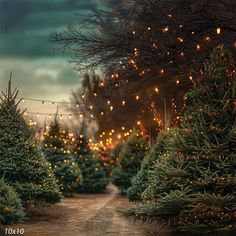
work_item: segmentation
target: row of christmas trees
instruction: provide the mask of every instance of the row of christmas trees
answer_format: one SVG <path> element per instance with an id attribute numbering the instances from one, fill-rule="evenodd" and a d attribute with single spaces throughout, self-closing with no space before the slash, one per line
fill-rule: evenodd
<path id="1" fill-rule="evenodd" d="M 112 162 L 109 155 L 102 149 L 98 154 L 92 151 L 87 140 L 79 135 L 75 140 L 72 147 L 72 151 L 68 151 L 67 143 L 61 132 L 59 123 L 56 118 L 50 125 L 49 130 L 45 135 L 43 143 L 40 143 L 32 137 L 30 129 L 23 117 L 23 112 L 18 107 L 19 103 L 17 100 L 18 90 L 11 91 L 11 80 L 9 86 L 6 92 L 2 94 L 0 102 L 0 230 L 2 225 L 6 225 L 20 222 L 25 217 L 25 210 L 28 206 L 41 204 L 45 205 L 59 202 L 62 196 L 70 196 L 75 192 L 99 192 L 104 191 L 109 182 L 109 177 L 111 169 L 106 166 Z"/>
<path id="2" fill-rule="evenodd" d="M 222 46 L 215 48 L 209 58 L 203 65 L 202 72 L 191 91 L 185 95 L 185 110 L 181 118 L 181 126 L 160 132 L 157 143 L 148 150 L 144 139 L 137 135 L 132 137 L 121 149 L 119 166 L 114 170 L 113 181 L 123 192 L 127 193 L 129 200 L 136 203 L 133 207 L 124 210 L 124 214 L 143 221 L 158 221 L 179 232 L 215 234 L 221 235 L 224 233 L 235 232 L 236 228 L 236 85 L 235 62 L 229 51 Z"/>

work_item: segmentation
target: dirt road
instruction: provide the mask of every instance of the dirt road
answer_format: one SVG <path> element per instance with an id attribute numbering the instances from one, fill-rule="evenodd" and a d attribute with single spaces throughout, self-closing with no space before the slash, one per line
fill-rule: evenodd
<path id="1" fill-rule="evenodd" d="M 64 198 L 61 203 L 51 207 L 43 209 L 40 211 L 34 211 L 30 219 L 27 220 L 23 223 L 12 228 L 15 229 L 24 228 L 24 236 L 105 236 L 103 235 L 112 236 L 148 236 L 159 235 L 163 236 L 168 234 L 156 224 L 146 224 L 142 225 L 138 222 L 134 223 L 132 219 L 128 219 L 121 216 L 116 210 L 123 209 L 129 205 L 127 198 L 117 194 L 117 190 L 115 187 L 111 186 L 108 193 L 100 194 L 80 194 L 76 195 L 72 198 Z"/>

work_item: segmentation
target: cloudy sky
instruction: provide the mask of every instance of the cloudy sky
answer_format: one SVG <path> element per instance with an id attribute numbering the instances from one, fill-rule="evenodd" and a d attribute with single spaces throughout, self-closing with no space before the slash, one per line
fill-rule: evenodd
<path id="1" fill-rule="evenodd" d="M 69 56 L 65 55 L 54 49 L 56 45 L 50 42 L 50 35 L 53 31 L 61 29 L 69 23 L 78 23 L 84 15 L 88 14 L 91 9 L 96 8 L 98 4 L 96 0 L 0 0 L 0 89 L 5 89 L 11 71 L 13 74 L 13 84 L 19 88 L 21 97 L 29 97 L 39 99 L 44 99 L 60 101 L 68 100 L 71 90 L 79 86 L 79 76 L 74 73 L 72 67 L 68 63 Z M 30 103 L 26 104 L 28 111 L 37 112 L 53 112 L 51 107 L 46 107 L 42 108 L 40 103 Z"/>

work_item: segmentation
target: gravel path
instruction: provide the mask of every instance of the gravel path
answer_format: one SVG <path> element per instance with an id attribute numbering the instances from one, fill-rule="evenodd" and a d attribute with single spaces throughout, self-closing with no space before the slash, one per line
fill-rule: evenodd
<path id="1" fill-rule="evenodd" d="M 72 198 L 64 198 L 61 203 L 51 207 L 40 209 L 32 211 L 30 219 L 19 225 L 12 227 L 13 229 L 24 228 L 24 236 L 105 236 L 103 235 L 112 236 L 157 236 L 159 235 L 164 236 L 169 234 L 166 232 L 157 225 L 153 224 L 144 224 L 142 225 L 138 222 L 134 223 L 132 219 L 128 219 L 120 215 L 117 210 L 126 208 L 129 204 L 127 198 L 119 195 L 117 190 L 114 186 L 110 186 L 109 191 L 103 194 L 80 194 L 76 195 Z"/>

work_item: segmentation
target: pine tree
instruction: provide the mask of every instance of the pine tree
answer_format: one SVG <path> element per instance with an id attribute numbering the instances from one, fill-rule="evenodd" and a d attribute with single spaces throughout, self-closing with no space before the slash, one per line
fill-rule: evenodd
<path id="1" fill-rule="evenodd" d="M 131 183 L 131 187 L 129 187 L 127 191 L 127 195 L 130 201 L 138 201 L 142 199 L 142 194 L 148 186 L 149 182 L 149 174 L 153 167 L 153 164 L 155 161 L 157 159 L 166 152 L 168 151 L 168 145 L 171 139 L 175 133 L 175 129 L 170 129 L 172 130 L 165 131 L 161 131 L 158 136 L 157 141 L 152 148 L 151 148 L 147 151 L 143 160 L 141 164 L 141 167 L 137 174 L 132 178 Z"/>
<path id="2" fill-rule="evenodd" d="M 30 131 L 23 117 L 23 114 L 18 107 L 19 102 L 16 102 L 18 92 L 17 90 L 11 91 L 11 82 L 10 80 L 8 90 L 0 98 L 1 99 L 0 108 L 0 175 L 5 175 L 5 181 L 14 187 L 19 196 L 22 200 L 24 205 L 42 203 L 44 204 L 49 203 L 55 203 L 60 200 L 60 196 L 53 173 L 51 172 L 49 163 L 45 159 L 41 150 L 37 143 L 30 135 Z"/>
<path id="3" fill-rule="evenodd" d="M 44 146 L 43 150 L 45 155 L 47 159 L 51 164 L 54 173 L 57 180 L 57 184 L 59 185 L 60 190 L 64 196 L 71 196 L 75 190 L 76 186 L 81 180 L 81 173 L 79 168 L 76 163 L 74 158 L 67 149 L 65 142 L 68 142 L 64 138 L 64 136 L 61 131 L 59 122 L 56 117 L 50 125 L 49 129 L 48 134 L 45 135 L 44 142 Z"/>
<path id="4" fill-rule="evenodd" d="M 6 184 L 3 179 L 0 179 L 0 233 L 1 231 L 1 225 L 9 225 L 19 223 L 24 217 L 23 207 L 22 206 L 21 201 L 13 188 Z"/>
<path id="5" fill-rule="evenodd" d="M 91 150 L 88 143 L 87 139 L 81 136 L 79 136 L 76 141 L 75 145 L 74 146 L 74 153 L 75 159 L 82 173 L 82 182 L 77 185 L 77 192 L 95 193 L 104 191 L 109 182 L 109 180 L 107 177 L 103 167 L 100 161 Z"/>
<path id="6" fill-rule="evenodd" d="M 126 142 L 122 147 L 121 150 L 120 159 L 117 164 L 113 171 L 113 183 L 120 189 L 122 194 L 125 194 L 127 190 L 131 185 L 131 179 L 136 175 L 139 170 L 141 166 L 141 163 L 145 155 L 146 150 L 147 152 L 148 146 L 146 140 L 140 134 L 136 133 L 134 133 Z"/>
<path id="7" fill-rule="evenodd" d="M 235 219 L 236 201 L 235 202 L 236 191 L 236 187 L 235 183 L 236 179 L 236 120 L 235 103 L 236 87 L 235 64 L 229 51 L 222 46 L 218 46 L 213 51 L 209 58 L 204 64 L 203 74 L 196 83 L 196 86 L 186 96 L 186 110 L 182 118 L 182 124 L 176 137 L 172 145 L 172 152 L 159 159 L 155 164 L 152 179 L 152 183 L 146 190 L 144 194 L 145 200 L 143 204 L 128 211 L 127 215 L 135 215 L 141 219 L 158 219 L 177 228 L 180 232 L 203 233 L 224 233 L 236 231 Z"/>

